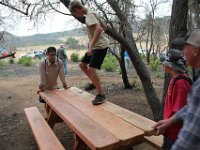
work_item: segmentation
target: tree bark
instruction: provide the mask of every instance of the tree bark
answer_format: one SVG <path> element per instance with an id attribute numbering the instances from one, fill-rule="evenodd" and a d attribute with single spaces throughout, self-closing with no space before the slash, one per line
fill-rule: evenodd
<path id="1" fill-rule="evenodd" d="M 145 65 L 141 59 L 138 51 L 136 45 L 135 41 L 132 34 L 132 30 L 127 18 L 124 14 L 122 10 L 120 10 L 120 7 L 119 7 L 117 2 L 113 0 L 107 0 L 108 3 L 116 13 L 116 14 L 122 23 L 126 24 L 125 29 L 124 31 L 126 36 L 126 40 L 124 39 L 122 44 L 125 48 L 127 51 L 132 62 L 141 81 L 143 86 L 144 90 L 148 103 L 150 106 L 154 116 L 155 121 L 156 120 L 158 120 L 158 117 L 160 109 L 160 105 L 158 97 L 153 86 L 151 82 L 151 78 L 149 73 Z M 114 36 L 112 36 L 113 38 L 117 40 L 118 39 Z M 121 44 L 121 41 L 117 41 L 120 42 Z M 118 35 L 117 37 L 119 37 Z"/>
<path id="2" fill-rule="evenodd" d="M 169 46 L 171 49 L 171 44 L 173 40 L 177 38 L 181 38 L 185 36 L 187 33 L 187 25 L 188 9 L 188 0 L 173 0 L 172 12 L 171 17 L 169 33 Z"/>

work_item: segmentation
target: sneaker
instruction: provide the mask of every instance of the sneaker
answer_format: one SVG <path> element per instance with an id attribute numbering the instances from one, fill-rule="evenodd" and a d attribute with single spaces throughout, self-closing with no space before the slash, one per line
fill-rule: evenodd
<path id="1" fill-rule="evenodd" d="M 42 103 L 46 103 L 40 96 L 39 98 L 39 102 Z"/>
<path id="2" fill-rule="evenodd" d="M 105 103 L 105 95 L 96 95 L 95 99 L 92 101 L 93 106 L 94 105 L 98 105 L 103 103 L 104 101 Z"/>
<path id="3" fill-rule="evenodd" d="M 92 90 L 96 88 L 95 85 L 90 83 L 91 84 L 87 84 L 84 89 L 86 91 Z"/>

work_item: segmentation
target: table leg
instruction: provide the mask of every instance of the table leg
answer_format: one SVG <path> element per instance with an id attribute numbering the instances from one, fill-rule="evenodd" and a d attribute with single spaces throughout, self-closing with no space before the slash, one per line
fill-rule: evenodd
<path id="1" fill-rule="evenodd" d="M 74 141 L 75 141 L 73 146 L 73 150 L 90 150 L 90 148 L 80 139 L 78 135 L 74 134 Z"/>
<path id="2" fill-rule="evenodd" d="M 45 103 L 45 109 L 48 116 L 50 112 L 50 108 L 51 109 L 47 103 Z"/>
<path id="3" fill-rule="evenodd" d="M 63 121 L 52 109 L 51 110 L 49 106 L 48 115 L 47 122 L 52 129 L 53 129 L 53 128 L 55 124 L 56 123 L 63 122 Z"/>

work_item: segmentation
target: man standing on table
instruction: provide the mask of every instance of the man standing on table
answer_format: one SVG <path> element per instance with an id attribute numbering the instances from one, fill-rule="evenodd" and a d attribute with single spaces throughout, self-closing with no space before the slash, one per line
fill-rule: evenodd
<path id="1" fill-rule="evenodd" d="M 76 0 L 75 0 L 70 2 L 69 7 L 70 12 L 76 17 L 80 17 L 85 16 L 85 22 L 88 34 L 89 40 L 88 50 L 82 60 L 82 61 L 79 66 L 83 72 L 87 75 L 92 82 L 92 83 L 94 83 L 89 85 L 88 90 L 94 88 L 96 88 L 98 93 L 95 98 L 92 102 L 95 105 L 102 104 L 105 100 L 105 96 L 102 90 L 100 80 L 97 74 L 96 69 L 100 69 L 104 59 L 107 53 L 108 47 L 108 41 L 106 37 L 100 24 L 100 20 L 97 15 L 93 11 L 88 9 L 81 4 L 82 3 Z"/>

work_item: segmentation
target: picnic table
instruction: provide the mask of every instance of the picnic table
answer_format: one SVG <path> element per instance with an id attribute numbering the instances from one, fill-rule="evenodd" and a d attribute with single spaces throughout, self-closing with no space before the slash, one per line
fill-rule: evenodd
<path id="1" fill-rule="evenodd" d="M 143 142 L 147 142 L 156 147 L 154 148 L 160 149 L 162 142 L 162 136 L 152 136 L 154 132 L 151 127 L 155 124 L 155 122 L 142 116 L 125 109 L 112 103 L 108 101 L 100 105 L 94 106 L 91 102 L 95 95 L 93 95 L 75 87 L 71 87 L 70 89 L 66 90 L 62 90 L 58 89 L 44 92 L 40 92 L 39 95 L 45 100 L 48 114 L 46 121 L 48 123 L 49 127 L 53 128 L 55 123 L 59 122 L 64 121 L 69 128 L 74 132 L 75 138 L 75 142 L 73 148 L 75 150 L 84 150 L 88 149 L 97 150 L 122 150 L 128 149 L 133 146 Z M 37 116 L 31 120 L 28 114 L 29 109 L 37 109 L 35 108 L 26 108 L 25 111 L 30 124 L 32 129 L 37 129 L 37 127 L 32 127 L 36 119 L 37 121 Z M 47 144 L 38 144 L 41 149 L 46 149 L 42 146 Z M 37 131 L 33 131 L 33 133 L 42 134 Z M 35 135 L 36 141 L 42 141 L 37 139 Z M 46 129 L 46 124 L 44 128 Z"/>

